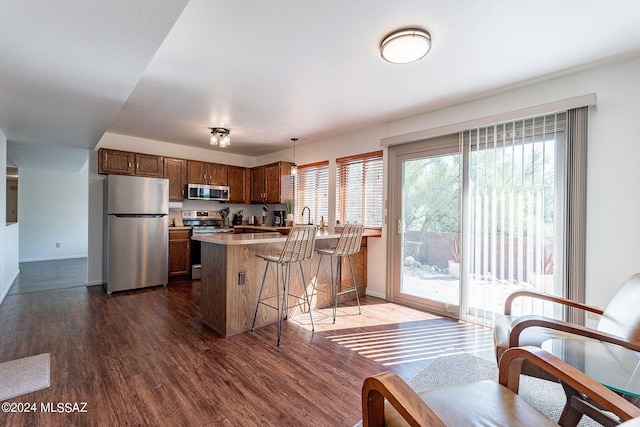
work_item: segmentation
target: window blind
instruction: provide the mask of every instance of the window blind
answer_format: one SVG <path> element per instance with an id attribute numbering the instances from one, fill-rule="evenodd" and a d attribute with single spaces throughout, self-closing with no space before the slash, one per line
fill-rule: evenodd
<path id="1" fill-rule="evenodd" d="M 337 199 L 337 208 L 336 221 L 340 223 L 355 222 L 374 227 L 381 227 L 383 220 L 383 151 L 377 151 L 353 156 L 336 159 L 337 167 L 336 175 Z"/>
<path id="2" fill-rule="evenodd" d="M 302 211 L 305 206 L 308 206 L 311 212 L 311 219 L 314 224 L 320 224 L 322 216 L 327 223 L 328 219 L 328 201 L 329 161 L 324 161 L 316 163 L 304 165 L 298 167 L 296 198 L 295 219 L 295 223 L 305 223 L 309 220 L 306 214 L 302 218 Z"/>
<path id="3" fill-rule="evenodd" d="M 558 232 L 559 208 L 558 200 L 564 196 L 557 191 L 565 173 L 558 158 L 562 151 L 558 148 L 564 144 L 566 125 L 566 112 L 474 129 L 463 132 L 464 151 L 468 157 L 466 175 L 468 217 L 465 244 L 463 249 L 469 274 L 468 296 L 470 312 L 487 317 L 502 310 L 503 300 L 516 284 L 528 283 L 530 288 L 546 293 L 558 293 L 553 284 L 554 265 L 562 237 Z M 496 298 L 489 298 L 482 291 L 490 285 L 494 289 Z M 545 311 L 536 314 L 554 315 Z"/>

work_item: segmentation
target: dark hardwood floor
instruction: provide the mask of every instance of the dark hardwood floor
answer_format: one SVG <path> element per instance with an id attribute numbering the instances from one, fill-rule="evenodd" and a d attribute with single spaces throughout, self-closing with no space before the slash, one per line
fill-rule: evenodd
<path id="1" fill-rule="evenodd" d="M 46 261 L 22 262 L 19 265 L 20 272 L 9 291 L 8 294 L 17 294 L 46 291 L 82 286 L 86 286 L 87 282 L 87 257 L 83 258 L 78 258 Z"/>
<path id="2" fill-rule="evenodd" d="M 0 362 L 46 352 L 51 353 L 51 387 L 13 399 L 8 402 L 35 402 L 39 408 L 41 402 L 87 402 L 87 413 L 0 413 L 0 425 L 67 426 L 71 425 L 122 426 L 353 426 L 360 418 L 360 391 L 363 380 L 370 375 L 390 369 L 408 380 L 447 348 L 458 348 L 491 358 L 491 339 L 489 330 L 418 311 L 370 297 L 363 298 L 363 314 L 359 317 L 355 307 L 342 306 L 334 326 L 327 310 L 313 313 L 317 331 L 311 333 L 307 316 L 297 316 L 285 322 L 281 347 L 276 347 L 276 324 L 225 339 L 203 326 L 199 305 L 201 284 L 197 281 L 174 280 L 168 286 L 114 294 L 108 297 L 99 285 L 7 296 L 0 306 Z"/>

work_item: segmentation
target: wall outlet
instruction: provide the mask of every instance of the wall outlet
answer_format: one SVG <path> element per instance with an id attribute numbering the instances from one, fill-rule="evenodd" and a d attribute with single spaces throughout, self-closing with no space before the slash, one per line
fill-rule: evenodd
<path id="1" fill-rule="evenodd" d="M 58 241 L 56 244 L 56 248 L 60 248 L 61 246 L 61 245 Z"/>
<path id="2" fill-rule="evenodd" d="M 246 272 L 239 272 L 238 275 L 238 285 L 241 286 L 246 284 Z"/>

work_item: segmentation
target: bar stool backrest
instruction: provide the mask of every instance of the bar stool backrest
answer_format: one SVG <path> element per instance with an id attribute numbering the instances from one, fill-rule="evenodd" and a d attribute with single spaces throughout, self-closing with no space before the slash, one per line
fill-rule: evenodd
<path id="1" fill-rule="evenodd" d="M 278 262 L 283 263 L 296 262 L 310 259 L 314 253 L 317 228 L 315 225 L 296 225 L 291 229 Z"/>
<path id="2" fill-rule="evenodd" d="M 335 249 L 334 255 L 339 256 L 345 256 L 354 254 L 359 252 L 362 238 L 363 228 L 362 224 L 349 223 L 351 224 L 345 224 Z"/>

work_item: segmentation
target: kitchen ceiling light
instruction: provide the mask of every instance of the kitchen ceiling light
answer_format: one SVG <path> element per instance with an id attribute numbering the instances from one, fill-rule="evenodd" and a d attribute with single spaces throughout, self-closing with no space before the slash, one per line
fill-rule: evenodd
<path id="1" fill-rule="evenodd" d="M 431 37 L 428 31 L 417 28 L 408 28 L 395 31 L 385 36 L 380 45 L 380 51 L 382 58 L 389 62 L 397 64 L 401 64 L 413 62 L 418 60 L 425 56 L 429 51 L 431 47 Z"/>
<path id="2" fill-rule="evenodd" d="M 291 175 L 293 176 L 297 175 L 297 172 L 298 168 L 296 163 L 295 162 L 295 144 L 298 139 L 299 138 L 291 138 L 291 140 L 293 143 L 293 163 L 291 167 Z"/>
<path id="3" fill-rule="evenodd" d="M 230 145 L 230 129 L 226 128 L 215 127 L 213 128 L 208 128 L 211 129 L 210 145 L 219 146 L 223 148 Z"/>

